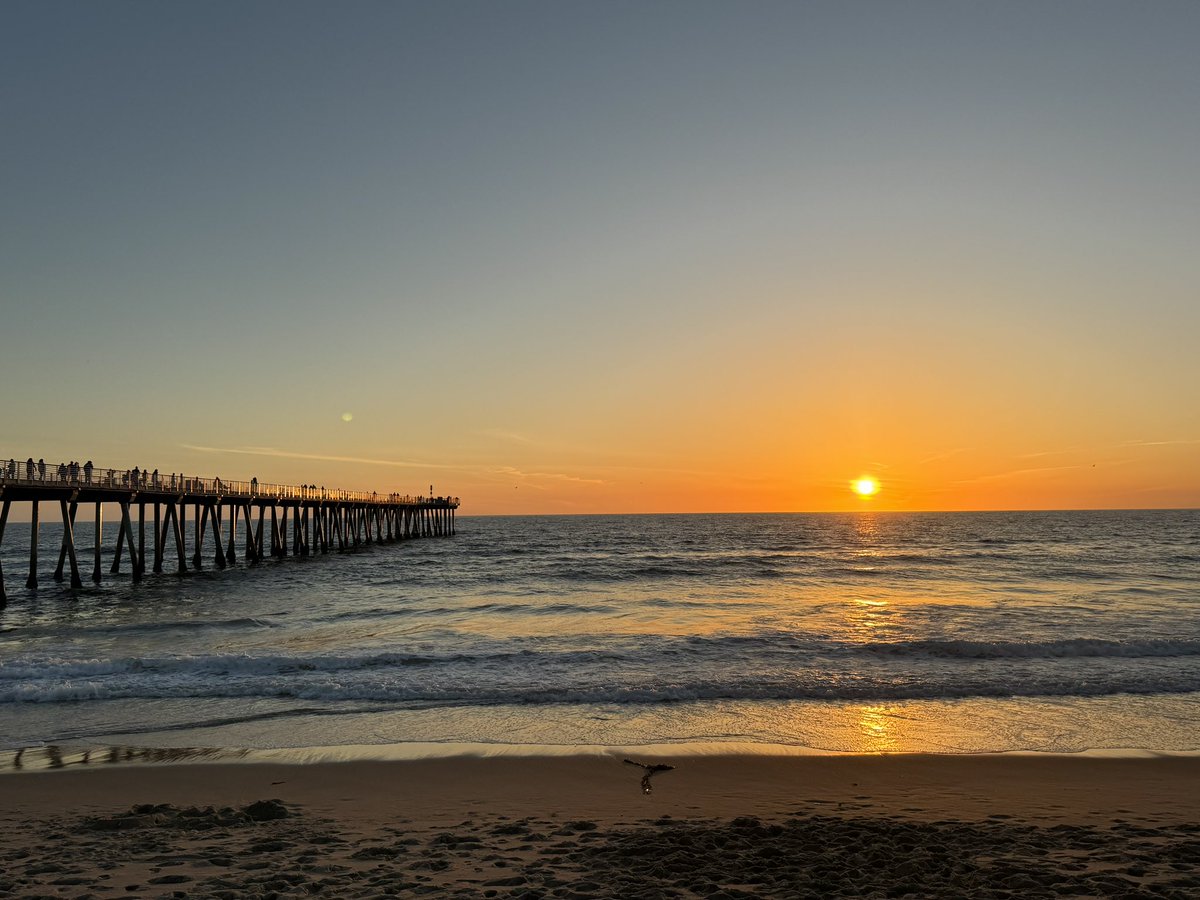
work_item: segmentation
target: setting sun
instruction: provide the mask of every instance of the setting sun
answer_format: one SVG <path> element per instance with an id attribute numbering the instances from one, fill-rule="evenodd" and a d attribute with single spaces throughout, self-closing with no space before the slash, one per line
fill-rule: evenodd
<path id="1" fill-rule="evenodd" d="M 864 476 L 852 482 L 852 488 L 860 497 L 867 498 L 872 496 L 878 492 L 880 488 L 879 482 L 871 476 Z"/>

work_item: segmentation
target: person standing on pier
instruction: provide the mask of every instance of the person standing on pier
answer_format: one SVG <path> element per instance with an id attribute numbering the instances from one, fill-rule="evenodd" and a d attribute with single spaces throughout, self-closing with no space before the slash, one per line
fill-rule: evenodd
<path id="1" fill-rule="evenodd" d="M 27 459 L 26 466 L 27 480 L 32 481 L 34 478 L 34 462 L 31 456 Z"/>
<path id="2" fill-rule="evenodd" d="M 39 458 L 38 464 L 39 480 L 45 481 L 46 469 L 46 464 L 43 458 Z"/>
<path id="3" fill-rule="evenodd" d="M 91 460 L 88 460 L 83 467 L 85 482 L 90 485 L 92 481 L 93 464 Z"/>

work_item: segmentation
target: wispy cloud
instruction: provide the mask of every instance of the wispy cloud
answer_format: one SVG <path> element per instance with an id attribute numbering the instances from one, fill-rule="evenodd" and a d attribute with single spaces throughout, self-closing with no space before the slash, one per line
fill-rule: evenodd
<path id="1" fill-rule="evenodd" d="M 183 448 L 203 453 L 247 455 L 264 457 L 352 463 L 403 468 L 442 469 L 461 468 L 452 465 L 406 460 L 369 458 L 299 452 L 269 447 L 255 447 L 221 448 L 187 444 L 183 444 Z"/>
<path id="2" fill-rule="evenodd" d="M 918 461 L 916 465 L 925 465 L 930 463 L 944 460 L 965 452 L 968 448 L 961 448 L 961 447 L 935 453 Z"/>
<path id="3" fill-rule="evenodd" d="M 580 484 L 604 485 L 609 483 L 601 479 L 587 478 L 564 473 L 546 472 L 527 472 L 511 466 L 500 466 L 489 469 L 492 473 L 507 478 L 520 480 L 540 489 L 546 489 L 534 483 L 538 480 Z"/>
<path id="4" fill-rule="evenodd" d="M 534 444 L 534 440 L 528 436 L 518 432 L 492 428 L 494 429 L 484 429 L 477 432 L 480 436 L 497 439 L 513 443 L 528 445 Z"/>
<path id="5" fill-rule="evenodd" d="M 968 484 L 995 481 L 1019 476 L 1085 468 L 1081 465 L 1064 465 L 1060 466 L 1026 467 L 959 480 L 953 483 L 960 484 Z"/>
<path id="6" fill-rule="evenodd" d="M 1196 445 L 1200 444 L 1200 439 L 1172 439 L 1168 440 L 1157 440 L 1153 441 L 1147 440 L 1128 440 L 1123 442 L 1121 446 L 1161 446 L 1184 445 Z"/>
<path id="7" fill-rule="evenodd" d="M 1076 448 L 1068 448 L 1064 449 L 1044 450 L 1034 451 L 1020 454 L 1015 458 L 1022 459 L 1034 459 L 1043 458 L 1051 456 L 1059 456 L 1078 452 Z"/>

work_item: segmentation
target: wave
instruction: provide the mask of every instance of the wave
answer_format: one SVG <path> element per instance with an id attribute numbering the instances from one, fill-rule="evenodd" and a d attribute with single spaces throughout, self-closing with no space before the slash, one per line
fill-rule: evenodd
<path id="1" fill-rule="evenodd" d="M 725 680 L 688 680 L 664 685 L 653 681 L 567 684 L 548 686 L 522 681 L 516 684 L 488 684 L 473 680 L 426 682 L 365 679 L 264 679 L 128 681 L 85 681 L 24 683 L 10 690 L 0 690 L 0 703 L 61 703 L 158 700 L 287 700 L 334 704 L 337 712 L 378 712 L 380 705 L 389 704 L 398 709 L 456 706 L 607 704 L 620 705 L 733 701 L 765 701 L 886 702 L 912 700 L 951 701 L 972 698 L 1030 697 L 1067 698 L 1160 694 L 1200 694 L 1200 670 L 1183 672 L 1127 672 L 1105 679 L 1083 678 L 1071 673 L 1045 674 L 1012 680 L 985 677 L 949 680 L 919 678 L 904 680 L 871 677 Z"/>
<path id="2" fill-rule="evenodd" d="M 1200 691 L 1200 641 L 1146 640 L 1125 642 L 1090 639 L 1044 642 L 924 641 L 855 644 L 774 634 L 680 639 L 642 646 L 618 641 L 588 649 L 492 645 L 456 652 L 396 652 L 307 655 L 279 654 L 95 658 L 30 657 L 0 664 L 0 704 L 152 699 L 233 698 L 251 700 L 282 698 L 310 701 L 456 704 L 647 703 L 713 700 L 806 700 L 849 701 L 1021 696 L 1096 696 L 1120 693 L 1178 693 Z"/>
<path id="3" fill-rule="evenodd" d="M 197 678 L 273 676 L 301 673 L 332 676 L 344 673 L 440 665 L 460 668 L 507 665 L 536 658 L 566 667 L 580 663 L 591 664 L 628 659 L 619 654 L 590 650 L 538 653 L 527 648 L 503 651 L 468 653 L 411 653 L 389 652 L 355 655 L 254 655 L 246 654 L 76 659 L 38 657 L 0 664 L 0 703 L 6 697 L 6 685 L 48 679 L 70 681 L 118 676 L 135 676 L 149 680 L 183 676 Z"/>
<path id="4" fill-rule="evenodd" d="M 551 669 L 565 673 L 594 672 L 599 668 L 653 670 L 668 678 L 679 656 L 691 657 L 693 666 L 737 666 L 750 670 L 783 664 L 864 672 L 875 658 L 893 659 L 898 665 L 925 660 L 994 661 L 1017 660 L 1111 659 L 1127 661 L 1200 657 L 1200 640 L 1174 639 L 1111 640 L 1084 637 L 1051 641 L 919 640 L 857 643 L 783 631 L 736 635 L 596 639 L 592 646 L 564 648 L 545 643 L 491 641 L 455 651 L 424 650 L 315 654 L 247 653 L 79 658 L 33 655 L 0 663 L 0 701 L 8 685 L 50 679 L 67 681 L 129 675 L 148 679 L 181 676 L 202 678 L 272 676 L 308 672 L 332 676 L 346 673 L 436 666 L 448 673 L 507 667 L 530 671 Z M 532 612 L 576 611 L 574 605 L 552 604 Z"/>
<path id="5" fill-rule="evenodd" d="M 1107 657 L 1112 658 L 1151 658 L 1200 656 L 1200 641 L 1190 640 L 1154 639 L 1121 641 L 1087 638 L 1075 638 L 1063 640 L 1040 642 L 995 642 L 960 640 L 947 641 L 929 640 L 867 643 L 860 647 L 864 652 L 897 657 L 905 656 L 984 660 L 1005 659 L 1046 659 Z"/>

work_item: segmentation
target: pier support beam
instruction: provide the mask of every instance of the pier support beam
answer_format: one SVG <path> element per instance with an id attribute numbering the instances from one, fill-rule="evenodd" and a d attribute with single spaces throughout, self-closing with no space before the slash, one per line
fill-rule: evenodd
<path id="1" fill-rule="evenodd" d="M 59 501 L 63 520 L 63 534 L 58 563 L 55 573 L 55 581 L 62 581 L 64 576 L 64 562 L 69 559 L 71 570 L 71 588 L 77 590 L 82 588 L 74 539 L 73 528 L 77 512 L 77 503 L 73 501 L 69 506 L 65 499 Z"/>
<path id="2" fill-rule="evenodd" d="M 71 588 L 77 590 L 82 588 L 82 581 L 80 575 L 73 531 L 75 517 L 77 512 L 77 504 L 72 502 L 68 513 L 66 501 L 60 501 L 64 518 L 64 538 L 66 545 L 66 549 L 71 569 Z"/>
<path id="3" fill-rule="evenodd" d="M 337 538 L 339 552 L 344 552 L 346 548 L 343 525 L 342 527 L 342 510 L 339 506 L 332 511 L 332 525 Z"/>
<path id="4" fill-rule="evenodd" d="M 112 572 L 117 572 L 121 554 L 121 548 L 123 543 L 127 546 L 130 556 L 132 578 L 136 582 L 141 581 L 141 562 L 134 541 L 132 522 L 129 508 L 131 503 L 127 500 L 122 500 L 120 504 L 122 518 Z"/>
<path id="5" fill-rule="evenodd" d="M 38 585 L 37 571 L 38 549 L 39 514 L 39 501 L 35 499 L 32 503 L 31 519 L 29 571 L 26 583 L 27 589 L 37 589 Z"/>
<path id="6" fill-rule="evenodd" d="M 146 542 L 145 515 L 145 501 L 140 499 L 138 500 L 138 570 L 137 574 L 139 578 L 145 573 L 145 566 L 146 562 L 145 551 Z"/>
<path id="7" fill-rule="evenodd" d="M 222 532 L 222 515 L 220 502 L 219 501 L 213 505 L 211 518 L 214 538 L 215 550 L 214 558 L 218 569 L 224 569 L 227 563 L 222 548 L 223 543 Z"/>
<path id="8" fill-rule="evenodd" d="M 2 558 L 2 542 L 9 512 L 10 500 L 4 500 L 0 512 L 0 609 L 3 609 L 7 603 L 7 598 L 4 585 Z"/>
<path id="9" fill-rule="evenodd" d="M 186 563 L 186 554 L 184 537 L 185 531 L 183 517 L 185 513 L 186 505 L 181 498 L 179 502 L 167 502 L 164 523 L 164 531 L 162 537 L 165 549 L 166 532 L 165 528 L 168 521 L 170 522 L 178 556 L 178 574 L 182 575 L 187 572 Z"/>
<path id="10" fill-rule="evenodd" d="M 101 580 L 102 540 L 103 512 L 103 503 L 97 500 L 96 504 L 94 522 L 94 565 L 92 575 L 92 581 L 98 584 Z"/>
<path id="11" fill-rule="evenodd" d="M 263 563 L 263 508 L 259 505 L 258 512 L 258 525 L 254 530 L 254 563 Z M 250 506 L 246 505 L 246 528 L 250 528 Z"/>
<path id="12" fill-rule="evenodd" d="M 197 502 L 195 507 L 194 540 L 192 564 L 193 570 L 198 571 L 202 569 L 202 551 L 204 527 L 207 521 L 208 507 Z"/>
<path id="13" fill-rule="evenodd" d="M 236 553 L 235 542 L 238 522 L 239 508 L 236 504 L 231 502 L 230 507 L 228 540 L 225 556 L 228 563 L 233 565 L 236 561 Z"/>
<path id="14" fill-rule="evenodd" d="M 160 503 L 155 500 L 154 507 L 154 530 L 153 534 L 154 546 L 154 551 L 153 572 L 157 574 L 163 571 L 164 530 L 161 516 Z"/>

